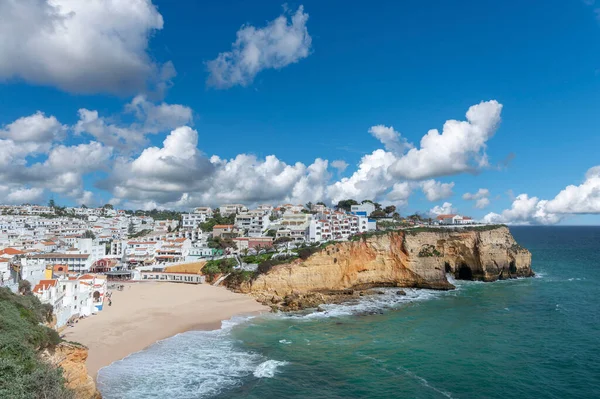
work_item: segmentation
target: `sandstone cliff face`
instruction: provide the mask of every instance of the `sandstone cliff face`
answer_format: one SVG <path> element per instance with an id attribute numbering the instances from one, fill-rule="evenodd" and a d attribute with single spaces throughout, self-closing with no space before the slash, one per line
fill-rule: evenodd
<path id="1" fill-rule="evenodd" d="M 101 395 L 97 390 L 93 378 L 87 374 L 86 361 L 88 354 L 88 349 L 85 347 L 64 342 L 57 345 L 52 352 L 46 354 L 46 359 L 52 364 L 63 369 L 63 374 L 66 381 L 66 386 L 70 389 L 74 391 L 76 399 L 101 399 Z"/>
<path id="2" fill-rule="evenodd" d="M 390 286 L 441 289 L 454 289 L 445 276 L 449 273 L 457 279 L 491 281 L 510 278 L 532 276 L 530 252 L 518 245 L 506 227 L 499 227 L 494 229 L 482 231 L 465 229 L 459 232 L 444 229 L 422 232 L 399 231 L 362 240 L 331 245 L 306 260 L 274 267 L 269 273 L 258 276 L 252 283 L 242 287 L 243 291 L 251 293 L 261 300 L 271 297 L 281 297 L 295 293 L 308 293 L 363 289 L 380 286 Z"/>

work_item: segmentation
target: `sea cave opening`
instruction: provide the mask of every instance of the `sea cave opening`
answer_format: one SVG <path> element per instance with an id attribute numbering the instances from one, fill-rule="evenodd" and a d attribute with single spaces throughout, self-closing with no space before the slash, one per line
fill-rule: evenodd
<path id="1" fill-rule="evenodd" d="M 512 260 L 509 264 L 509 270 L 511 274 L 515 274 L 517 271 L 516 264 L 514 260 Z"/>
<path id="2" fill-rule="evenodd" d="M 452 269 L 449 263 L 447 262 L 445 262 L 445 273 L 452 273 Z"/>
<path id="3" fill-rule="evenodd" d="M 463 280 L 473 280 L 473 275 L 472 271 L 470 267 L 464 263 L 462 263 L 459 268 L 458 273 L 458 279 Z"/>

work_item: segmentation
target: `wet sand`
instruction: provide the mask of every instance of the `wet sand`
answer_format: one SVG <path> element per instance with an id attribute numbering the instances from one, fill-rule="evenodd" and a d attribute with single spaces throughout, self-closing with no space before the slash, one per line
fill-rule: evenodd
<path id="1" fill-rule="evenodd" d="M 81 320 L 73 327 L 68 327 L 62 332 L 65 340 L 82 343 L 90 349 L 87 363 L 88 373 L 95 378 L 99 369 L 153 344 L 157 341 L 190 330 L 213 330 L 221 327 L 221 322 L 234 316 L 266 312 L 271 309 L 256 302 L 252 297 L 234 293 L 222 287 L 216 287 L 206 284 L 193 285 L 187 284 L 150 282 L 151 283 L 126 283 L 123 291 L 112 290 L 112 307 L 105 302 L 104 309 L 97 314 Z"/>

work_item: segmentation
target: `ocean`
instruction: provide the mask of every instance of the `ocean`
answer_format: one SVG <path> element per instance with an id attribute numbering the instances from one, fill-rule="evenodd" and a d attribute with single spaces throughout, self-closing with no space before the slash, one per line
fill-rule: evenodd
<path id="1" fill-rule="evenodd" d="M 105 399 L 126 398 L 162 398 L 177 399 L 208 398 L 308 398 L 317 399 L 364 398 L 600 398 L 600 227 L 512 227 L 511 231 L 518 242 L 532 252 L 536 277 L 490 283 L 457 281 L 455 291 L 406 290 L 408 296 L 398 296 L 395 289 L 385 289 L 385 294 L 363 299 L 357 303 L 326 306 L 326 311 L 268 315 L 228 320 L 218 331 L 190 331 L 162 341 L 101 370 L 98 377 L 98 385 Z"/>

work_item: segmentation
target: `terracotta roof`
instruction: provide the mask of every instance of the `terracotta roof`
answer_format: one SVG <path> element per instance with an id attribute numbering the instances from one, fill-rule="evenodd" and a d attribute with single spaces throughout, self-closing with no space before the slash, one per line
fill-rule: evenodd
<path id="1" fill-rule="evenodd" d="M 24 254 L 24 252 L 16 249 L 14 248 L 9 248 L 11 247 L 0 250 L 0 255 L 15 255 Z"/>
<path id="2" fill-rule="evenodd" d="M 48 289 L 49 287 L 56 286 L 57 284 L 57 280 L 40 280 L 40 282 L 34 287 L 33 292 L 39 293 L 44 290 Z"/>
<path id="3" fill-rule="evenodd" d="M 89 254 L 67 254 L 53 253 L 50 253 L 46 254 L 40 254 L 31 256 L 31 258 L 39 259 L 64 258 L 78 258 L 85 259 L 89 258 Z"/>
<path id="4" fill-rule="evenodd" d="M 439 220 L 449 219 L 454 217 L 458 215 L 455 214 L 445 214 L 441 215 L 438 215 L 437 218 Z"/>
<path id="5" fill-rule="evenodd" d="M 233 225 L 216 225 L 212 228 L 215 229 L 215 228 L 219 229 L 228 228 L 232 228 L 235 226 Z"/>

